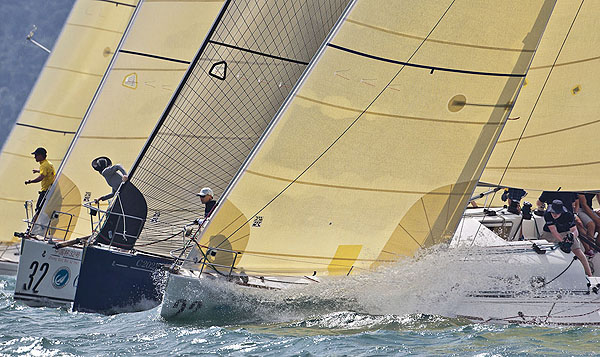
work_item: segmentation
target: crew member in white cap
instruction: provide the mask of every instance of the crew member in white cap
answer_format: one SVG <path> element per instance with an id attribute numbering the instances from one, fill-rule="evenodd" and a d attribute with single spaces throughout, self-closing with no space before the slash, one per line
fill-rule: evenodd
<path id="1" fill-rule="evenodd" d="M 203 187 L 196 195 L 200 197 L 201 202 L 205 205 L 205 210 L 204 219 L 197 219 L 197 223 L 201 225 L 205 219 L 209 218 L 213 211 L 217 203 L 214 199 L 214 194 L 211 188 L 207 187 Z"/>

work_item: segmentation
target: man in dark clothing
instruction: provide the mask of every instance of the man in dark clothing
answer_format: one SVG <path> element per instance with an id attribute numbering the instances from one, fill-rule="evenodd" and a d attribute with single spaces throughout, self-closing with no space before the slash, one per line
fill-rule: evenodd
<path id="1" fill-rule="evenodd" d="M 538 210 L 544 211 L 545 205 L 549 205 L 555 200 L 560 200 L 564 206 L 569 212 L 574 213 L 574 204 L 578 199 L 578 194 L 574 192 L 558 191 L 543 191 L 539 198 L 537 202 Z"/>
<path id="2" fill-rule="evenodd" d="M 507 211 L 514 214 L 520 214 L 521 211 L 520 202 L 523 197 L 527 195 L 527 193 L 525 190 L 516 188 L 506 188 L 504 192 L 501 197 L 502 201 L 508 201 L 508 206 Z"/>
<path id="3" fill-rule="evenodd" d="M 582 245 L 578 237 L 579 236 L 575 221 L 574 214 L 568 211 L 561 200 L 554 200 L 549 206 L 544 216 L 546 223 L 543 229 L 544 231 L 540 239 L 545 239 L 550 242 L 563 242 L 568 233 L 572 233 L 573 237 L 573 243 L 571 249 L 574 254 L 578 257 L 583 266 L 585 272 L 587 276 L 591 276 L 591 270 L 587 260 L 584 254 Z"/>
<path id="4" fill-rule="evenodd" d="M 207 187 L 203 187 L 196 195 L 200 197 L 201 201 L 205 206 L 205 211 L 204 218 L 196 220 L 198 224 L 202 225 L 206 219 L 210 217 L 216 205 L 216 200 L 214 200 L 213 195 L 213 190 Z"/>

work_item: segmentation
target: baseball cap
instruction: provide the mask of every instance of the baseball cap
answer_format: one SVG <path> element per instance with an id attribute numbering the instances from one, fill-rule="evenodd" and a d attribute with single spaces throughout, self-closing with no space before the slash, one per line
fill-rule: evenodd
<path id="1" fill-rule="evenodd" d="M 35 151 L 30 154 L 35 155 L 41 154 L 39 155 L 45 155 L 43 156 L 47 155 L 47 153 L 46 149 L 42 147 L 38 147 Z"/>
<path id="2" fill-rule="evenodd" d="M 203 187 L 196 195 L 201 197 L 209 195 L 212 196 L 214 196 L 212 189 L 207 187 Z"/>

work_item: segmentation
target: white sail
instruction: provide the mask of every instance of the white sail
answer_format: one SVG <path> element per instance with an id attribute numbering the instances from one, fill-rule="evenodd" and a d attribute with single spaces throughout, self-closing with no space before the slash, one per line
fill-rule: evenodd
<path id="1" fill-rule="evenodd" d="M 344 275 L 363 271 L 414 253 L 417 249 L 445 241 L 451 237 L 515 99 L 552 10 L 555 1 L 513 1 L 493 2 L 465 1 L 421 1 L 408 4 L 398 1 L 358 1 L 320 55 L 298 89 L 275 120 L 267 135 L 223 198 L 218 210 L 201 237 L 200 245 L 232 251 L 219 251 L 207 260 L 220 265 L 233 265 L 238 272 L 280 275 Z"/>
<path id="2" fill-rule="evenodd" d="M 51 232 L 55 238 L 74 238 L 91 235 L 90 214 L 82 206 L 82 202 L 87 202 L 111 192 L 104 178 L 92 169 L 90 163 L 95 157 L 106 156 L 128 169 L 132 165 L 181 79 L 223 4 L 220 0 L 193 1 L 181 0 L 145 0 L 142 4 L 102 88 L 79 133 L 57 178 L 56 189 L 52 191 L 43 210 L 49 217 L 54 211 L 61 212 L 51 223 Z M 106 209 L 107 200 L 100 207 Z"/>
<path id="3" fill-rule="evenodd" d="M 481 178 L 483 182 L 533 190 L 570 191 L 597 190 L 600 186 L 600 162 L 597 157 L 597 134 L 600 123 L 598 116 L 600 105 L 598 98 L 600 91 L 600 34 L 596 31 L 598 17 L 600 13 L 600 3 L 593 1 L 558 1 L 526 79 L 525 84 L 510 116 L 519 119 L 508 121 Z"/>
<path id="4" fill-rule="evenodd" d="M 0 234 L 0 242 L 12 242 L 14 231 L 24 231 L 27 226 L 22 220 L 25 216 L 24 205 L 25 200 L 36 200 L 39 184 L 26 186 L 22 183 L 27 179 L 32 177 L 31 169 L 38 169 L 37 164 L 30 153 L 38 146 L 44 146 L 48 151 L 48 159 L 58 168 L 101 80 L 134 10 L 137 0 L 122 0 L 119 5 L 112 2 L 89 0 L 77 0 L 57 41 L 17 121 L 3 147 L 0 157 L 0 175 L 3 183 L 0 189 L 0 215 L 2 219 Z"/>

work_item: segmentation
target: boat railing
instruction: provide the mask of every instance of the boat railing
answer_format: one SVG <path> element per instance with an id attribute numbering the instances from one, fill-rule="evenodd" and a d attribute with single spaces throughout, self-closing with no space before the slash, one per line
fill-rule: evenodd
<path id="1" fill-rule="evenodd" d="M 103 210 L 98 207 L 94 207 L 91 203 L 84 203 L 83 207 L 90 209 L 90 217 L 92 228 L 92 234 L 97 233 L 101 228 L 110 215 L 113 215 L 119 217 L 119 222 L 123 221 L 122 222 L 123 226 L 123 233 L 119 232 L 118 235 L 122 235 L 126 238 L 132 238 L 137 239 L 142 229 L 143 225 L 139 225 L 139 231 L 135 234 L 127 234 L 125 223 L 125 218 L 127 218 L 144 222 L 147 219 L 140 217 L 118 212 Z M 97 214 L 101 214 L 97 224 L 94 224 L 93 217 Z M 109 236 L 110 242 L 109 246 L 112 246 L 112 244 L 115 234 Z"/>
<path id="2" fill-rule="evenodd" d="M 56 231 L 64 232 L 63 240 L 66 240 L 69 232 L 70 232 L 70 227 L 73 220 L 74 215 L 70 213 L 66 212 L 58 211 L 53 211 L 52 215 L 45 228 L 44 235 L 44 240 L 49 240 L 48 234 L 51 230 Z M 51 226 L 51 222 L 60 218 L 61 214 L 69 217 L 68 224 L 67 222 L 66 228 L 62 228 L 55 226 Z M 54 238 L 56 237 L 51 237 Z"/>
<path id="3" fill-rule="evenodd" d="M 185 246 L 170 251 L 170 254 L 175 260 L 172 266 L 181 267 L 183 264 L 188 263 L 195 264 L 200 266 L 199 273 L 201 274 L 207 266 L 208 266 L 218 271 L 217 268 L 228 269 L 227 277 L 231 277 L 238 256 L 240 252 L 228 249 L 203 245 L 197 242 L 196 235 L 200 232 L 200 228 L 184 245 Z M 209 257 L 216 257 L 218 252 L 228 253 L 232 255 L 233 258 L 231 264 L 221 264 L 210 261 Z M 195 245 L 200 255 L 193 258 L 185 257 Z M 189 229 L 190 225 L 186 225 L 183 229 L 184 239 Z"/>
<path id="4" fill-rule="evenodd" d="M 33 200 L 27 200 L 24 202 L 24 206 L 26 215 L 26 220 L 28 227 L 28 231 L 31 231 L 32 225 L 32 220 L 34 216 L 34 211 Z"/>

